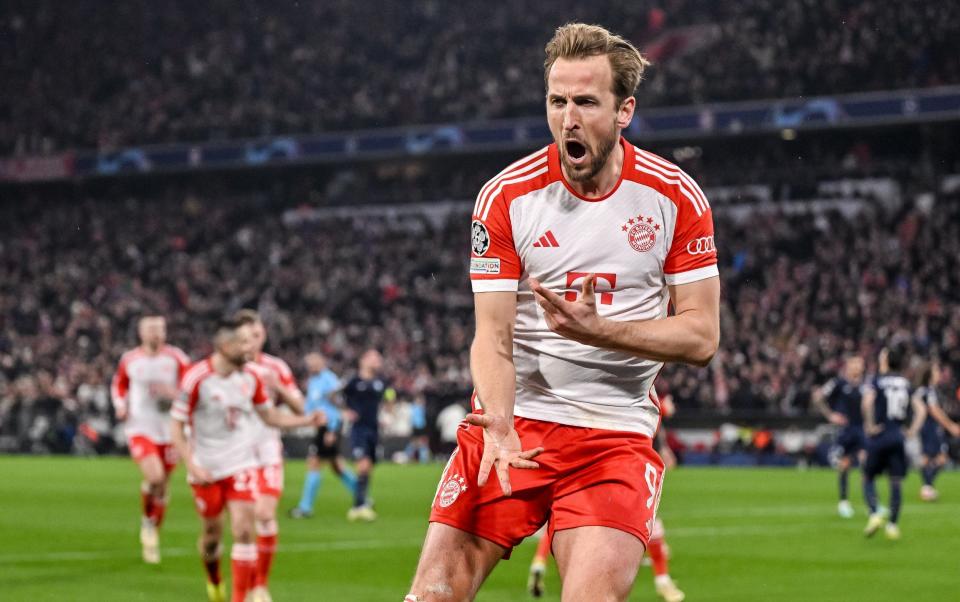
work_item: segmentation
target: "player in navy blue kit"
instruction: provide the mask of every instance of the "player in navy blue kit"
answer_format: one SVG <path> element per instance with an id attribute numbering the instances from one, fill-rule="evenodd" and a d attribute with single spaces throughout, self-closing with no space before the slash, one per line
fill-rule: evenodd
<path id="1" fill-rule="evenodd" d="M 920 432 L 922 453 L 921 468 L 923 483 L 919 494 L 923 501 L 935 501 L 939 496 L 933 484 L 937 474 L 947 461 L 947 443 L 944 433 L 944 429 L 953 437 L 960 437 L 960 426 L 949 417 L 939 404 L 937 389 L 941 374 L 939 365 L 933 362 L 925 370 L 917 394 L 924 403 L 927 410 L 927 417 Z"/>
<path id="2" fill-rule="evenodd" d="M 375 462 L 378 443 L 378 418 L 380 403 L 388 396 L 394 394 L 384 379 L 379 376 L 383 361 L 381 354 L 373 348 L 363 352 L 359 362 L 358 373 L 347 383 L 342 392 L 348 415 L 353 423 L 350 438 L 351 453 L 356 465 L 357 481 L 354 498 L 354 504 L 348 513 L 348 519 L 352 521 L 358 520 L 371 521 L 376 519 L 376 515 L 368 498 L 367 494 L 373 466 Z"/>
<path id="3" fill-rule="evenodd" d="M 919 396 L 912 395 L 909 381 L 900 374 L 904 361 L 904 352 L 897 348 L 884 348 L 879 355 L 879 374 L 864 386 L 862 405 L 865 431 L 867 435 L 867 456 L 863 471 L 863 486 L 864 496 L 871 513 L 865 531 L 867 538 L 872 536 L 883 526 L 888 539 L 900 539 L 898 521 L 902 498 L 901 483 L 906 474 L 907 464 L 905 449 L 905 440 L 917 434 L 926 416 L 926 410 Z M 884 472 L 888 474 L 890 482 L 889 522 L 878 509 L 875 478 Z M 912 409 L 912 418 L 909 429 L 903 430 Z"/>
<path id="4" fill-rule="evenodd" d="M 861 387 L 864 370 L 864 359 L 854 354 L 846 357 L 842 376 L 835 377 L 813 392 L 813 402 L 829 422 L 840 427 L 837 442 L 842 448 L 842 455 L 838 463 L 839 481 L 839 495 L 838 512 L 842 518 L 850 518 L 854 516 L 854 509 L 848 498 L 848 481 L 849 471 L 855 462 L 862 465 L 865 442 L 861 409 Z"/>

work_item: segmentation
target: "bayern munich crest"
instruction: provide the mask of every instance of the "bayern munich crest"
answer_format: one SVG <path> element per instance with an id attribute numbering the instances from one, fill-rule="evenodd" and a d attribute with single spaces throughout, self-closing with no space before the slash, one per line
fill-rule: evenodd
<path id="1" fill-rule="evenodd" d="M 627 239 L 632 248 L 638 252 L 646 252 L 653 248 L 656 242 L 657 234 L 661 231 L 662 227 L 654 218 L 649 216 L 638 215 L 629 219 L 621 228 L 627 235 Z"/>
<path id="2" fill-rule="evenodd" d="M 462 493 L 466 491 L 467 487 L 465 478 L 456 473 L 448 478 L 441 488 L 439 495 L 439 505 L 444 508 L 448 507 L 454 503 Z"/>

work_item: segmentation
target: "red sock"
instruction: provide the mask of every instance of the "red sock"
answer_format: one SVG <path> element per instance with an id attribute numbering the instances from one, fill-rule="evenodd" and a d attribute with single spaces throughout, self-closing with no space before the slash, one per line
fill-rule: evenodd
<path id="1" fill-rule="evenodd" d="M 254 581 L 257 565 L 257 552 L 255 544 L 233 544 L 231 554 L 232 580 L 232 602 L 244 602 L 247 595 L 254 585 Z"/>
<path id="2" fill-rule="evenodd" d="M 545 563 L 551 552 L 552 539 L 550 535 L 549 528 L 539 541 L 534 558 L 535 561 L 539 560 Z"/>
<path id="3" fill-rule="evenodd" d="M 215 585 L 219 585 L 221 581 L 220 566 L 220 559 L 218 555 L 212 559 L 206 559 L 203 561 L 207 576 L 208 581 Z"/>
<path id="4" fill-rule="evenodd" d="M 270 523 L 262 526 L 258 525 L 258 532 L 256 544 L 257 548 L 257 567 L 255 579 L 255 586 L 266 586 L 268 581 L 274 555 L 276 551 L 278 535 L 276 521 L 270 521 Z"/>
<path id="5" fill-rule="evenodd" d="M 155 497 L 148 492 L 141 490 L 142 515 L 152 521 L 154 516 L 155 510 L 154 506 L 155 502 Z"/>
<path id="6" fill-rule="evenodd" d="M 664 540 L 660 538 L 652 539 L 648 542 L 648 547 L 647 551 L 651 559 L 653 567 L 653 572 L 655 576 L 659 576 L 668 574 L 668 564 L 665 552 L 663 548 Z"/>
<path id="7" fill-rule="evenodd" d="M 147 515 L 158 528 L 162 525 L 166 510 L 167 500 L 163 497 L 152 497 L 152 503 L 151 514 Z"/>

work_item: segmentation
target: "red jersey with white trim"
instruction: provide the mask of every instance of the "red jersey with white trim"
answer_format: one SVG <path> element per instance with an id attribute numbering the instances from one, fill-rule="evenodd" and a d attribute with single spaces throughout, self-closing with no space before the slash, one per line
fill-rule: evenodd
<path id="1" fill-rule="evenodd" d="M 578 299 L 585 275 L 596 273 L 597 312 L 607 318 L 623 321 L 652 320 L 666 318 L 669 301 L 668 285 L 679 285 L 719 276 L 710 204 L 696 183 L 676 166 L 655 155 L 635 147 L 621 138 L 624 157 L 620 180 L 606 197 L 590 199 L 579 196 L 564 179 L 555 143 L 511 165 L 482 188 L 473 211 L 471 273 L 473 292 L 516 291 L 518 304 L 514 336 L 514 360 L 517 378 L 515 416 L 570 425 L 633 432 L 654 436 L 660 420 L 653 383 L 663 363 L 575 342 L 551 331 L 526 281 L 531 276 L 570 301 Z"/>
<path id="2" fill-rule="evenodd" d="M 182 376 L 190 365 L 190 359 L 183 351 L 174 346 L 164 345 L 154 354 L 150 354 L 142 347 L 137 347 L 124 353 L 112 381 L 111 390 L 112 402 L 117 409 L 124 408 L 128 411 L 124 425 L 124 431 L 128 439 L 134 436 L 145 436 L 157 444 L 170 443 L 169 411 L 160 407 L 160 398 L 153 389 L 155 384 L 159 384 L 176 387 Z"/>
<path id="3" fill-rule="evenodd" d="M 259 421 L 257 426 L 258 432 L 256 450 L 259 466 L 270 466 L 282 463 L 283 459 L 281 430 Z M 266 372 L 273 372 L 280 386 L 288 388 L 297 386 L 293 373 L 288 364 L 281 358 L 265 353 L 260 353 L 257 359 L 247 364 L 250 369 L 257 373 L 261 380 L 266 381 Z M 275 404 L 277 400 L 272 400 Z"/>
<path id="4" fill-rule="evenodd" d="M 255 406 L 270 403 L 263 384 L 255 372 L 246 366 L 225 376 L 218 374 L 214 368 L 210 357 L 191 366 L 181 381 L 181 395 L 171 410 L 171 418 L 190 424 L 193 461 L 211 473 L 214 479 L 219 480 L 257 466 L 255 451 L 260 417 L 255 414 Z"/>

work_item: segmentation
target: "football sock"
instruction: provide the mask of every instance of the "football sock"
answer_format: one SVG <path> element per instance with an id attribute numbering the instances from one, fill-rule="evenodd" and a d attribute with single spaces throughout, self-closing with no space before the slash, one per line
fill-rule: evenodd
<path id="1" fill-rule="evenodd" d="M 663 539 L 651 539 L 648 543 L 647 551 L 652 562 L 654 576 L 668 575 L 668 564 L 665 552 L 663 548 Z"/>
<path id="2" fill-rule="evenodd" d="M 256 526 L 257 532 L 256 547 L 257 555 L 256 572 L 254 582 L 254 586 L 266 586 L 274 555 L 276 551 L 278 535 L 278 526 L 276 520 L 258 521 Z"/>
<path id="3" fill-rule="evenodd" d="M 254 579 L 257 568 L 257 547 L 253 544 L 241 544 L 233 543 L 231 551 L 232 583 L 232 602 L 244 602 L 247 595 L 254 584 Z"/>
<path id="4" fill-rule="evenodd" d="M 353 472 L 348 469 L 344 469 L 339 476 L 341 481 L 351 494 L 355 495 L 358 481 L 357 476 Z"/>
<path id="5" fill-rule="evenodd" d="M 839 472 L 839 490 L 840 500 L 848 500 L 848 482 L 849 470 L 844 469 Z"/>
<path id="6" fill-rule="evenodd" d="M 932 486 L 935 478 L 938 471 L 938 468 L 935 462 L 931 460 L 927 462 L 924 466 L 922 470 L 923 481 L 924 485 Z"/>
<path id="7" fill-rule="evenodd" d="M 201 556 L 207 576 L 207 580 L 215 585 L 219 585 L 221 581 L 220 566 L 220 561 L 221 547 L 218 545 L 213 553 L 207 554 L 201 551 Z"/>
<path id="8" fill-rule="evenodd" d="M 538 544 L 535 554 L 533 562 L 537 564 L 538 560 L 541 564 L 545 564 L 547 559 L 551 552 L 552 539 L 548 529 L 541 538 Z"/>
<path id="9" fill-rule="evenodd" d="M 890 522 L 894 524 L 897 523 L 902 501 L 902 489 L 900 479 L 892 479 L 890 481 Z"/>
<path id="10" fill-rule="evenodd" d="M 312 512 L 316 498 L 322 482 L 322 475 L 319 470 L 310 470 L 306 474 L 301 498 L 298 505 L 300 509 L 306 512 Z"/>
<path id="11" fill-rule="evenodd" d="M 142 516 L 152 522 L 153 522 L 154 512 L 154 504 L 155 498 L 149 491 L 149 487 L 145 482 L 141 486 L 141 496 Z"/>
<path id="12" fill-rule="evenodd" d="M 865 500 L 872 514 L 877 512 L 877 496 L 875 483 L 873 479 L 864 479 L 863 490 Z"/>
<path id="13" fill-rule="evenodd" d="M 357 476 L 356 488 L 354 494 L 354 506 L 357 507 L 362 506 L 366 503 L 367 497 L 367 491 L 369 483 L 369 474 L 361 474 Z"/>
<path id="14" fill-rule="evenodd" d="M 150 517 L 154 525 L 159 528 L 163 522 L 168 502 L 168 497 L 153 497 L 152 504 L 152 513 Z"/>

